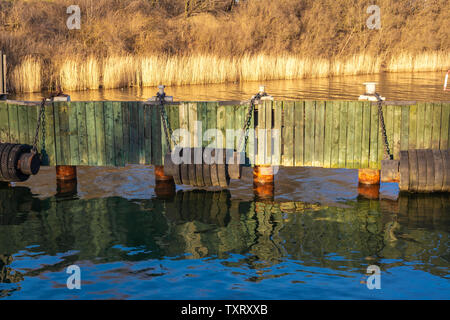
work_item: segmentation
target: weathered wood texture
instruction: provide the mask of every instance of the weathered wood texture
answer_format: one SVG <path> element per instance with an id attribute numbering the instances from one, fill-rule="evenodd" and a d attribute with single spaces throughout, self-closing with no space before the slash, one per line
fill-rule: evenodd
<path id="1" fill-rule="evenodd" d="M 6 55 L 3 54 L 1 50 L 0 53 L 0 95 L 6 93 L 6 80 L 7 82 L 6 74 L 7 70 L 6 69 Z"/>
<path id="2" fill-rule="evenodd" d="M 332 168 L 380 168 L 384 151 L 376 104 L 352 101 L 266 101 L 258 106 L 251 121 L 248 142 L 245 147 L 247 163 L 254 165 L 308 166 Z M 45 147 L 46 165 L 123 166 L 127 164 L 146 164 L 163 165 L 163 158 L 168 149 L 158 107 L 140 102 L 56 102 L 46 104 Z M 190 147 L 238 147 L 240 131 L 243 127 L 248 105 L 239 103 L 227 104 L 215 102 L 187 102 L 166 105 L 171 130 L 186 129 Z M 399 159 L 401 150 L 416 149 L 449 149 L 450 128 L 450 103 L 426 103 L 410 105 L 383 105 L 389 143 L 395 159 Z M 32 144 L 40 106 L 0 102 L 0 141 Z M 43 140 L 40 133 L 39 148 Z"/>

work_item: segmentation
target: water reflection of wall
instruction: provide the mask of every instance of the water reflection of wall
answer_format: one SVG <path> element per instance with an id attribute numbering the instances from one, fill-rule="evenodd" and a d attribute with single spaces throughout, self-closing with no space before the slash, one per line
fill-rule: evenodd
<path id="1" fill-rule="evenodd" d="M 172 199 L 166 200 L 155 199 L 130 201 L 119 197 L 93 199 L 59 198 L 55 197 L 44 200 L 35 199 L 26 188 L 14 188 L 0 193 L 0 254 L 13 255 L 31 245 L 39 245 L 39 250 L 51 255 L 72 250 L 78 251 L 59 266 L 61 268 L 75 260 L 90 260 L 100 257 L 95 261 L 140 260 L 178 256 L 188 253 L 187 258 L 201 258 L 211 256 L 226 258 L 229 252 L 246 255 L 236 264 L 258 269 L 276 264 L 286 259 L 296 259 L 304 265 L 319 266 L 340 270 L 344 267 L 360 269 L 362 274 L 366 264 L 386 264 L 382 258 L 406 261 L 418 260 L 424 263 L 419 268 L 441 275 L 445 271 L 438 266 L 448 266 L 448 251 L 449 202 L 445 196 L 419 197 L 415 196 L 401 197 L 399 201 L 358 200 L 345 203 L 345 207 L 327 207 L 299 202 L 276 203 L 272 202 L 232 201 L 228 192 L 180 191 Z M 142 253 L 130 255 L 123 247 L 144 249 Z"/>

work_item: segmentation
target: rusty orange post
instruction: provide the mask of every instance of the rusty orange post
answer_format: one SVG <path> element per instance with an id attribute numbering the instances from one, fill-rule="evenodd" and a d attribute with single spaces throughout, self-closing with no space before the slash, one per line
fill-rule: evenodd
<path id="1" fill-rule="evenodd" d="M 274 176 L 273 167 L 269 166 L 255 166 L 253 170 L 253 188 L 256 199 L 265 200 L 272 200 L 274 197 Z"/>
<path id="2" fill-rule="evenodd" d="M 71 180 L 75 180 L 77 179 L 77 175 L 76 166 L 56 166 L 56 176 L 57 180 L 66 180 L 64 181 Z"/>
<path id="3" fill-rule="evenodd" d="M 358 194 L 359 196 L 367 199 L 374 200 L 379 199 L 380 192 L 380 186 L 378 185 L 363 184 L 359 184 L 358 187 Z"/>
<path id="4" fill-rule="evenodd" d="M 358 172 L 358 178 L 359 184 L 370 185 L 379 185 L 380 183 L 380 170 L 374 169 L 359 169 Z"/>
<path id="5" fill-rule="evenodd" d="M 76 194 L 77 190 L 77 173 L 76 166 L 56 166 L 57 193 L 59 195 L 63 195 Z"/>
<path id="6" fill-rule="evenodd" d="M 162 166 L 155 166 L 155 192 L 157 197 L 161 199 L 169 199 L 174 197 L 175 195 L 176 189 L 173 177 L 172 176 L 168 176 L 164 174 L 164 167 Z"/>
<path id="7" fill-rule="evenodd" d="M 164 166 L 155 166 L 155 181 L 173 181 L 173 178 L 174 177 L 165 175 L 164 170 Z"/>

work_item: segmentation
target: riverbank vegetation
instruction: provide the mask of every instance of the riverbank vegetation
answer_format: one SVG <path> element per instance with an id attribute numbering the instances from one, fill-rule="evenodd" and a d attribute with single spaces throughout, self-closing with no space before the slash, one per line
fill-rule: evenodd
<path id="1" fill-rule="evenodd" d="M 381 29 L 370 30 L 365 23 L 371 14 L 367 12 L 367 0 L 241 0 L 237 3 L 233 0 L 100 0 L 7 1 L 2 0 L 0 4 L 0 49 L 7 54 L 9 91 L 29 92 L 60 87 L 64 90 L 76 90 L 138 86 L 197 84 L 257 80 L 292 79 L 387 72 L 413 72 L 447 70 L 450 66 L 450 2 L 442 0 L 379 0 L 374 2 L 380 7 Z M 66 8 L 74 3 L 81 7 L 81 30 L 68 30 Z"/>

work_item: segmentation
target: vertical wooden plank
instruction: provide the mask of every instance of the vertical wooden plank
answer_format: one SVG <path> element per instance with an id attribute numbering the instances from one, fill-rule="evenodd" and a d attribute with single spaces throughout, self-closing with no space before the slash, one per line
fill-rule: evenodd
<path id="1" fill-rule="evenodd" d="M 410 121 L 409 116 L 410 106 L 401 106 L 401 134 L 400 151 L 404 151 L 408 150 L 409 146 L 409 127 Z"/>
<path id="2" fill-rule="evenodd" d="M 249 129 L 248 134 L 248 141 L 246 149 L 246 153 L 248 157 L 248 161 L 250 165 L 254 165 L 256 160 L 256 147 L 257 147 L 255 139 L 256 139 L 255 130 L 255 110 L 253 109 L 250 121 Z M 240 107 L 245 109 L 246 110 L 248 109 L 248 105 L 245 105 Z M 247 114 L 247 111 L 244 113 Z"/>
<path id="3" fill-rule="evenodd" d="M 304 166 L 312 166 L 313 157 L 314 153 L 314 141 L 315 119 L 315 101 L 305 101 L 305 138 L 304 161 Z"/>
<path id="4" fill-rule="evenodd" d="M 27 110 L 28 106 L 23 105 L 19 105 L 17 106 L 18 110 L 18 117 L 19 137 L 19 142 L 22 144 L 27 144 L 29 143 L 29 139 L 28 132 L 29 134 L 28 125 L 28 115 Z"/>
<path id="5" fill-rule="evenodd" d="M 443 103 L 442 106 L 441 126 L 440 141 L 440 149 L 442 150 L 449 149 L 450 147 L 449 141 L 450 139 L 450 132 L 449 128 L 450 118 L 450 103 Z"/>
<path id="6" fill-rule="evenodd" d="M 426 104 L 424 103 L 419 103 L 417 107 L 417 149 L 424 149 L 425 145 L 424 132 L 425 134 L 425 114 Z"/>
<path id="7" fill-rule="evenodd" d="M 425 111 L 424 132 L 424 149 L 430 149 L 432 145 L 431 143 L 432 137 L 433 108 L 432 104 L 426 102 L 425 107 Z"/>
<path id="8" fill-rule="evenodd" d="M 10 140 L 9 135 L 9 121 L 8 108 L 8 104 L 5 103 L 0 101 L 0 141 L 3 142 L 7 142 Z"/>
<path id="9" fill-rule="evenodd" d="M 55 123 L 54 121 L 55 139 L 55 147 L 56 151 L 57 165 L 65 165 L 65 153 L 63 149 L 64 143 L 64 138 L 63 136 L 64 134 L 63 129 L 64 125 L 63 123 L 61 128 L 61 118 L 64 118 L 64 115 L 61 115 L 61 106 L 63 102 L 53 102 L 54 110 L 54 115 Z"/>
<path id="10" fill-rule="evenodd" d="M 139 119 L 138 102 L 129 102 L 130 114 L 130 121 L 129 125 L 130 133 L 130 151 L 129 155 L 130 159 L 130 163 L 135 164 L 139 164 L 140 160 L 139 147 Z M 155 149 L 151 148 L 155 152 L 153 156 L 154 160 L 161 157 L 161 152 L 160 129 L 161 123 L 159 110 L 157 105 L 152 105 L 152 128 L 155 132 L 155 138 L 158 131 L 158 141 L 154 141 L 155 145 Z M 157 144 L 158 150 L 156 150 L 156 146 Z M 154 127 L 154 125 L 158 127 Z"/>
<path id="11" fill-rule="evenodd" d="M 274 122 L 273 131 L 273 147 L 272 164 L 276 166 L 282 165 L 283 141 L 282 133 L 283 121 L 282 123 L 283 117 L 283 102 L 279 101 L 275 101 L 277 102 L 273 102 L 274 108 L 274 119 L 273 124 Z"/>
<path id="12" fill-rule="evenodd" d="M 265 159 L 266 147 L 267 145 L 266 140 L 267 136 L 265 135 L 266 121 L 266 116 L 265 107 L 264 103 L 262 103 L 258 105 L 258 122 L 257 141 L 258 145 L 257 150 L 257 160 L 256 164 L 259 165 L 264 165 L 265 163 Z"/>
<path id="13" fill-rule="evenodd" d="M 325 126 L 325 101 L 317 101 L 316 104 L 315 127 L 314 155 L 313 160 L 313 166 L 318 167 L 323 167 L 324 159 L 324 146 Z"/>
<path id="14" fill-rule="evenodd" d="M 363 126 L 363 114 L 364 104 L 361 102 L 354 102 L 355 106 L 355 120 L 354 118 L 355 123 L 354 146 L 354 154 L 353 158 L 354 168 L 361 168 L 362 156 L 362 148 Z"/>
<path id="15" fill-rule="evenodd" d="M 43 162 L 54 167 L 57 163 L 55 129 L 54 122 L 55 124 L 54 110 L 53 103 L 46 103 L 45 108 L 45 150 L 46 156 L 45 154 L 46 161 Z M 42 135 L 40 132 L 40 141 L 42 141 Z"/>
<path id="16" fill-rule="evenodd" d="M 272 140 L 272 126 L 273 118 L 272 120 L 273 101 L 267 100 L 263 102 L 266 115 L 265 117 L 266 123 L 266 145 L 265 164 L 272 164 L 272 145 L 273 147 Z"/>
<path id="17" fill-rule="evenodd" d="M 145 164 L 149 165 L 152 164 L 152 159 L 151 155 L 152 145 L 151 137 L 152 129 L 151 131 L 152 126 L 151 109 L 151 105 L 147 104 L 143 105 L 144 111 L 144 136 L 145 158 Z M 117 156 L 117 149 L 116 151 L 116 158 Z M 115 123 L 115 127 L 116 129 L 116 125 Z"/>
<path id="18" fill-rule="evenodd" d="M 401 119 L 402 121 L 401 114 L 401 106 L 394 106 L 394 135 L 393 139 L 394 143 L 392 148 L 393 148 L 392 152 L 393 152 L 394 159 L 398 160 L 400 157 L 401 136 Z"/>
<path id="19" fill-rule="evenodd" d="M 142 102 L 137 102 L 138 112 L 138 148 L 139 164 L 145 164 L 145 126 L 144 107 L 144 103 Z M 162 139 L 162 154 L 165 154 L 166 152 L 167 147 L 165 139 Z"/>
<path id="20" fill-rule="evenodd" d="M 17 105 L 9 104 L 8 107 L 9 128 L 10 135 L 9 138 L 9 142 L 12 143 L 19 143 L 19 132 L 18 111 L 18 107 Z"/>
<path id="21" fill-rule="evenodd" d="M 284 115 L 284 126 L 282 129 L 284 151 L 283 152 L 283 157 L 282 164 L 285 166 L 294 166 L 295 156 L 295 152 L 298 152 L 299 163 L 303 155 L 302 144 L 301 146 L 296 145 L 297 142 L 302 143 L 303 141 L 300 142 L 301 136 L 299 133 L 298 141 L 295 136 L 296 130 L 297 128 L 297 134 L 300 126 L 299 120 L 295 119 L 295 115 L 300 113 L 298 109 L 302 109 L 303 105 L 298 105 L 291 101 L 287 101 L 283 103 Z M 300 151 L 302 155 L 300 158 Z"/>
<path id="22" fill-rule="evenodd" d="M 226 117 L 226 106 L 217 106 L 217 128 L 222 134 L 222 143 L 218 142 L 218 148 L 225 148 L 225 131 L 227 118 Z M 191 112 L 189 115 L 189 122 L 191 126 Z M 192 121 L 196 121 L 196 112 L 193 119 L 192 117 Z M 194 137 L 192 128 L 191 131 L 192 137 Z"/>
<path id="23" fill-rule="evenodd" d="M 386 133 L 388 140 L 391 153 L 393 153 L 394 147 L 394 106 L 387 106 L 385 107 L 387 108 L 383 107 L 383 111 L 385 119 Z"/>
<path id="24" fill-rule="evenodd" d="M 86 105 L 86 125 L 87 131 L 88 153 L 88 163 L 90 166 L 94 166 L 98 165 L 99 156 L 97 152 L 97 144 L 96 127 L 95 106 L 93 102 L 87 102 Z"/>
<path id="25" fill-rule="evenodd" d="M 77 110 L 76 103 L 72 102 L 68 104 L 69 131 L 70 154 L 70 165 L 80 165 L 80 151 L 78 139 L 79 138 L 77 120 Z"/>
<path id="26" fill-rule="evenodd" d="M 124 151 L 123 144 L 123 130 L 122 115 L 122 111 L 121 102 L 113 102 L 112 105 L 113 112 L 114 130 L 114 149 L 115 153 L 114 156 L 115 162 L 114 166 L 124 166 L 125 164 L 123 155 Z"/>
<path id="27" fill-rule="evenodd" d="M 340 103 L 337 101 L 333 101 L 332 105 L 333 129 L 331 153 L 331 168 L 337 168 L 339 165 L 339 143 L 340 121 Z"/>
<path id="28" fill-rule="evenodd" d="M 40 106 L 28 106 L 26 109 L 28 121 L 28 140 L 27 144 L 32 145 L 34 142 L 34 140 L 36 132 L 38 115 L 40 108 Z M 42 140 L 38 140 L 38 144 L 37 146 L 38 150 L 41 150 L 42 144 Z M 43 132 L 42 131 L 42 126 L 41 126 L 39 131 Z"/>
<path id="29" fill-rule="evenodd" d="M 369 168 L 370 145 L 370 138 L 371 116 L 371 107 L 369 102 L 364 102 L 362 108 L 363 113 L 362 134 L 361 160 L 361 168 Z"/>
<path id="30" fill-rule="evenodd" d="M 151 105 L 152 123 L 152 130 L 151 134 L 152 138 L 152 144 L 151 148 L 152 152 L 152 163 L 155 165 L 162 165 L 162 156 L 163 158 L 162 149 L 162 142 L 163 134 L 161 130 L 162 123 L 161 122 L 161 117 L 158 105 Z M 134 137 L 130 134 L 130 139 Z M 133 122 L 135 121 L 132 116 Z M 134 138 L 137 139 L 137 137 Z M 137 118 L 136 121 L 137 123 Z M 130 125 L 131 127 L 131 122 Z"/>
<path id="31" fill-rule="evenodd" d="M 82 102 L 77 102 L 73 104 L 76 106 L 78 132 L 79 158 L 79 165 L 89 165 L 89 145 L 87 131 L 86 108 L 86 103 Z"/>
<path id="32" fill-rule="evenodd" d="M 130 163 L 130 105 L 132 105 L 128 102 L 121 102 L 122 116 L 122 121 L 123 143 L 123 160 L 125 164 Z M 149 107 L 151 111 L 151 106 L 149 106 Z M 150 118 L 151 120 L 151 116 L 150 114 Z"/>
<path id="33" fill-rule="evenodd" d="M 105 166 L 115 166 L 115 155 L 114 126 L 114 122 L 113 107 L 112 102 L 103 102 L 104 114 L 104 121 L 105 127 L 104 131 L 105 137 Z M 143 122 L 143 115 L 141 120 L 140 118 L 140 122 Z M 139 148 L 142 149 L 141 146 L 139 143 Z M 138 108 L 141 109 L 143 108 Z"/>
<path id="34" fill-rule="evenodd" d="M 347 102 L 341 100 L 340 105 L 340 119 L 339 142 L 339 168 L 344 168 L 346 167 L 347 145 L 346 147 L 347 139 L 348 116 L 348 107 Z"/>
<path id="35" fill-rule="evenodd" d="M 369 167 L 374 169 L 378 168 L 379 164 L 378 159 L 378 154 L 379 150 L 378 141 L 380 133 L 379 126 L 379 122 L 378 107 L 375 103 L 370 105 L 371 113 L 371 119 L 370 123 L 371 123 L 370 135 L 369 158 Z"/>
<path id="36" fill-rule="evenodd" d="M 347 141 L 346 143 L 347 147 L 346 168 L 354 168 L 354 159 L 355 131 L 355 113 L 356 103 L 354 102 L 348 102 L 348 110 L 347 133 Z"/>
<path id="37" fill-rule="evenodd" d="M 417 139 L 417 105 L 411 105 L 409 108 L 409 128 L 408 145 L 408 149 L 416 149 L 418 148 Z"/>
<path id="38" fill-rule="evenodd" d="M 96 164 L 99 166 L 105 166 L 107 163 L 106 148 L 107 150 L 106 143 L 106 137 L 107 135 L 105 131 L 105 115 L 104 117 L 105 110 L 105 106 L 103 102 L 93 102 L 94 106 L 96 135 L 96 149 L 97 153 Z"/>
<path id="39" fill-rule="evenodd" d="M 299 101 L 294 103 L 294 114 L 292 118 L 294 119 L 294 134 L 292 142 L 296 144 L 293 145 L 295 162 L 294 163 L 295 166 L 304 166 L 304 155 L 305 139 L 304 141 L 305 123 L 304 114 L 305 106 L 303 101 Z M 286 121 L 286 114 L 285 116 L 285 123 Z"/>
<path id="40" fill-rule="evenodd" d="M 439 103 L 433 103 L 435 104 L 431 104 L 432 110 L 432 125 L 431 144 L 431 148 L 438 151 L 440 144 L 441 121 L 442 115 L 442 105 Z"/>

